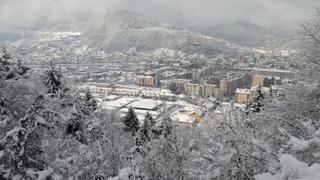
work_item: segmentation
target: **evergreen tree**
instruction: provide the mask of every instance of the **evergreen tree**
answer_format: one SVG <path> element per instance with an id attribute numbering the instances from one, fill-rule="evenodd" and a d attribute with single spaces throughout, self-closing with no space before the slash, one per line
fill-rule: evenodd
<path id="1" fill-rule="evenodd" d="M 148 131 L 146 127 L 146 123 L 144 121 L 141 125 L 141 126 L 137 132 L 135 136 L 135 145 L 133 154 L 134 153 L 139 153 L 139 154 L 144 156 L 145 155 L 145 151 L 143 146 L 146 145 L 144 144 L 150 140 L 149 138 Z"/>
<path id="2" fill-rule="evenodd" d="M 156 123 L 152 116 L 148 111 L 147 114 L 145 116 L 145 121 L 147 125 L 148 128 L 151 129 L 155 126 Z"/>
<path id="3" fill-rule="evenodd" d="M 82 100 L 85 102 L 81 104 L 79 108 L 80 108 L 83 113 L 83 114 L 88 115 L 94 112 L 97 108 L 97 102 L 93 97 L 90 91 L 91 90 L 87 90 L 85 93 L 84 99 Z"/>
<path id="4" fill-rule="evenodd" d="M 64 122 L 59 122 L 64 124 L 66 134 L 70 134 L 77 139 L 80 143 L 86 143 L 86 139 L 84 135 L 84 119 L 88 118 L 88 117 L 93 111 L 93 102 L 91 94 L 86 93 L 84 100 L 79 99 L 75 98 L 75 94 L 70 91 L 70 89 L 63 84 L 62 81 L 63 76 L 56 70 L 52 62 L 51 62 L 48 69 L 45 73 L 45 79 L 44 83 L 47 89 L 48 96 L 47 99 L 57 106 L 56 113 L 61 115 L 65 117 Z M 53 95 L 57 95 L 59 94 L 56 99 L 52 99 Z M 63 109 L 66 110 L 64 113 Z"/>
<path id="5" fill-rule="evenodd" d="M 19 61 L 14 60 L 8 53 L 6 49 L 4 48 L 1 53 L 0 56 L 0 74 L 1 86 L 4 84 L 2 84 L 5 80 L 16 79 L 20 76 L 24 75 L 29 69 L 21 64 L 21 61 L 17 60 Z"/>
<path id="6" fill-rule="evenodd" d="M 145 132 L 145 136 L 150 140 L 154 138 L 158 135 L 158 132 L 156 128 L 156 123 L 155 121 L 149 112 L 148 111 L 144 119 L 145 127 L 146 128 Z"/>
<path id="7" fill-rule="evenodd" d="M 251 98 L 249 102 L 246 107 L 246 112 L 247 114 L 252 113 L 260 113 L 258 112 L 262 111 L 264 105 L 263 102 L 264 98 L 265 100 L 265 95 L 262 91 L 261 87 L 258 87 L 256 91 L 253 93 Z"/>
<path id="8" fill-rule="evenodd" d="M 163 117 L 163 120 L 161 121 L 160 128 L 160 134 L 165 137 L 167 137 L 171 135 L 173 130 L 173 123 L 171 118 L 169 117 Z"/>
<path id="9" fill-rule="evenodd" d="M 31 156 L 27 156 L 26 154 L 32 154 L 32 152 L 29 139 L 37 133 L 31 134 L 27 136 L 29 138 L 24 138 L 28 132 L 26 128 L 22 127 L 19 119 L 26 113 L 24 109 L 20 115 L 20 109 L 14 107 L 24 107 L 25 103 L 24 101 L 18 102 L 17 99 L 25 99 L 17 91 L 18 87 L 22 81 L 21 76 L 26 74 L 27 68 L 23 67 L 21 64 L 17 64 L 17 60 L 10 56 L 5 48 L 0 52 L 0 150 L 1 154 L 0 159 L 0 179 L 4 179 L 4 174 L 7 175 L 5 179 L 10 179 L 12 174 L 21 170 L 21 167 L 26 166 L 31 167 L 31 162 L 29 161 Z M 19 68 L 23 68 L 25 71 L 19 71 Z M 28 150 L 24 147 L 29 146 Z M 20 150 L 23 148 L 22 152 Z M 29 164 L 30 166 L 26 165 Z"/>
<path id="10" fill-rule="evenodd" d="M 0 57 L 0 76 L 1 84 L 2 84 L 4 80 L 9 79 L 8 76 L 9 78 L 10 69 L 12 69 L 12 66 L 10 66 L 9 59 L 11 59 L 11 58 L 7 53 L 5 49 L 4 48 Z"/>
<path id="11" fill-rule="evenodd" d="M 97 101 L 94 99 L 90 90 L 87 90 L 85 96 L 85 101 L 87 105 L 92 107 L 93 110 L 96 110 L 97 108 Z"/>
<path id="12" fill-rule="evenodd" d="M 10 178 L 17 176 L 23 178 L 35 178 L 30 175 L 26 172 L 31 170 L 35 172 L 40 171 L 45 169 L 45 164 L 41 156 L 43 152 L 41 146 L 42 137 L 42 133 L 44 129 L 49 129 L 50 125 L 43 119 L 43 105 L 44 101 L 43 96 L 39 96 L 34 102 L 31 107 L 26 114 L 26 116 L 19 121 L 19 125 L 13 129 L 11 134 L 7 135 L 7 144 L 5 152 L 8 156 L 8 161 L 6 165 L 8 166 L 6 171 L 8 172 L 7 176 Z"/>
<path id="13" fill-rule="evenodd" d="M 131 107 L 130 107 L 127 113 L 126 112 L 126 116 L 123 118 L 124 126 L 125 124 L 125 128 L 124 130 L 128 132 L 131 132 L 133 137 L 136 134 L 139 129 L 139 121 L 135 112 L 133 108 Z"/>
<path id="14" fill-rule="evenodd" d="M 145 143 L 150 140 L 150 130 L 147 124 L 146 119 L 144 119 L 138 131 L 136 137 L 137 135 L 136 140 L 136 144 L 137 146 L 141 146 Z"/>
<path id="15" fill-rule="evenodd" d="M 55 68 L 52 62 L 51 62 L 48 70 L 46 71 L 45 84 L 47 86 L 48 92 L 49 93 L 55 94 L 60 90 L 62 89 L 62 80 L 61 82 L 62 75 L 58 73 L 58 72 Z"/>
<path id="16" fill-rule="evenodd" d="M 69 119 L 67 125 L 67 134 L 70 134 L 77 138 L 78 141 L 82 143 L 86 143 L 86 142 L 85 138 L 83 134 L 83 130 L 82 126 L 83 127 L 81 119 L 81 116 L 77 114 L 73 114 L 73 118 Z"/>

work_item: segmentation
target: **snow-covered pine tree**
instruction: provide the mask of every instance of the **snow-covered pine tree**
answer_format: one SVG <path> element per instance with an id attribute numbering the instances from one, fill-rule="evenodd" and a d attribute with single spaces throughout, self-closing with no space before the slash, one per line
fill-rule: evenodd
<path id="1" fill-rule="evenodd" d="M 140 125 L 140 127 L 137 133 L 136 138 L 136 146 L 142 146 L 147 142 L 151 140 L 154 136 L 153 132 L 155 124 L 155 122 L 149 112 L 148 111 L 143 121 Z"/>
<path id="2" fill-rule="evenodd" d="M 145 143 L 149 141 L 148 128 L 147 130 L 145 122 L 142 122 L 140 127 L 135 136 L 135 142 L 134 153 L 138 153 L 143 156 L 144 156 L 146 152 L 145 153 L 144 147 L 143 147 Z"/>
<path id="3" fill-rule="evenodd" d="M 67 134 L 70 134 L 77 138 L 78 141 L 82 143 L 86 143 L 86 139 L 83 133 L 83 125 L 81 117 L 79 114 L 74 113 L 72 114 L 73 118 L 69 119 L 68 122 L 66 132 L 67 130 Z"/>
<path id="4" fill-rule="evenodd" d="M 10 165 L 14 158 L 11 158 L 10 153 L 13 153 L 9 147 L 19 148 L 19 144 L 17 144 L 11 141 L 14 134 L 17 134 L 17 129 L 20 125 L 19 118 L 24 116 L 26 110 L 23 109 L 25 104 L 29 104 L 23 100 L 29 99 L 25 97 L 18 93 L 25 91 L 18 88 L 24 83 L 20 83 L 25 80 L 21 78 L 27 73 L 28 68 L 26 68 L 20 64 L 17 64 L 17 60 L 10 56 L 5 47 L 0 53 L 0 155 L 0 178 L 6 178 L 11 175 L 7 173 L 15 167 Z M 21 129 L 20 137 L 23 136 L 23 129 Z M 14 139 L 18 141 L 18 138 Z"/>
<path id="5" fill-rule="evenodd" d="M 147 112 L 146 116 L 145 114 L 144 122 L 144 126 L 146 127 L 140 127 L 146 129 L 142 131 L 144 131 L 145 137 L 147 137 L 148 140 L 150 140 L 156 137 L 156 123 L 155 121 L 149 112 Z"/>
<path id="6" fill-rule="evenodd" d="M 93 99 L 91 92 L 87 90 L 84 97 L 82 98 L 79 97 L 75 99 L 72 99 L 66 98 L 67 101 L 63 104 L 68 104 L 74 106 L 74 112 L 71 113 L 72 115 L 70 119 L 68 120 L 67 125 L 67 131 L 66 129 L 67 134 L 71 134 L 75 137 L 82 143 L 86 143 L 87 139 L 84 134 L 85 129 L 89 131 L 92 136 L 91 137 L 95 136 L 95 138 L 97 138 L 99 133 L 98 127 L 92 127 L 93 122 L 95 119 L 93 116 L 94 111 L 97 109 L 97 103 L 95 99 Z M 67 89 L 69 88 L 64 88 Z M 72 95 L 67 95 L 70 96 Z"/>
<path id="7" fill-rule="evenodd" d="M 79 104 L 79 109 L 81 109 L 81 111 L 82 111 L 84 115 L 89 115 L 93 113 L 97 108 L 97 101 L 94 99 L 90 90 L 86 90 L 85 93 L 84 97 L 83 98 L 79 98 L 83 100 L 83 103 Z"/>
<path id="8" fill-rule="evenodd" d="M 44 82 L 48 90 L 48 93 L 55 94 L 60 90 L 62 89 L 62 81 L 61 83 L 62 76 L 55 68 L 55 67 L 51 61 L 49 68 L 46 72 L 46 76 Z"/>
<path id="9" fill-rule="evenodd" d="M 171 118 L 166 117 L 163 121 L 160 127 L 162 134 L 157 138 L 153 139 L 149 142 L 145 144 L 146 155 L 139 162 L 139 167 L 141 171 L 145 174 L 151 179 L 179 179 L 177 180 L 187 179 L 187 170 L 186 172 L 188 154 L 187 145 L 189 140 L 188 136 L 185 136 L 186 129 L 177 126 L 173 126 Z"/>
<path id="10" fill-rule="evenodd" d="M 85 96 L 85 101 L 88 106 L 91 107 L 91 112 L 92 112 L 97 109 L 97 101 L 94 99 L 90 90 L 87 90 Z"/>
<path id="11" fill-rule="evenodd" d="M 146 125 L 145 120 L 141 123 L 140 127 L 134 137 L 134 139 L 135 145 L 128 151 L 127 164 L 126 166 L 129 167 L 130 170 L 128 176 L 129 174 L 129 179 L 137 179 L 135 180 L 142 179 L 146 179 L 143 174 L 140 168 L 139 163 L 145 157 L 147 153 L 145 147 L 144 147 L 148 140 L 148 131 Z"/>
<path id="12" fill-rule="evenodd" d="M 87 142 L 86 138 L 84 134 L 86 121 L 92 113 L 96 108 L 95 102 L 90 93 L 90 92 L 86 93 L 84 100 L 77 98 L 75 93 L 71 92 L 69 88 L 63 83 L 63 76 L 56 69 L 52 62 L 51 62 L 48 69 L 45 73 L 44 83 L 48 91 L 47 92 L 49 96 L 47 98 L 52 101 L 58 106 L 56 110 L 61 112 L 57 112 L 68 118 L 65 122 L 60 123 L 65 124 L 65 128 L 66 134 L 70 134 L 76 138 L 79 142 L 83 143 Z M 66 112 L 61 109 L 70 110 Z"/>
<path id="13" fill-rule="evenodd" d="M 0 56 L 0 79 L 2 84 L 4 80 L 9 79 L 10 75 L 9 76 L 10 72 L 10 71 L 13 67 L 9 62 L 9 61 L 11 58 L 8 54 L 5 48 L 4 48 L 1 53 Z"/>
<path id="14" fill-rule="evenodd" d="M 39 96 L 33 103 L 30 108 L 27 112 L 24 118 L 20 119 L 19 125 L 6 134 L 7 142 L 5 152 L 8 156 L 8 160 L 6 163 L 7 168 L 6 171 L 6 177 L 11 178 L 21 178 L 32 179 L 36 177 L 34 173 L 34 176 L 27 172 L 38 172 L 44 170 L 46 167 L 45 162 L 42 155 L 43 152 L 41 144 L 43 132 L 48 130 L 52 127 L 49 122 L 44 119 L 45 113 L 44 115 L 43 107 L 44 101 L 43 96 Z"/>
<path id="15" fill-rule="evenodd" d="M 124 117 L 123 116 L 123 121 L 125 126 L 124 130 L 128 132 L 132 132 L 131 133 L 133 137 L 138 131 L 139 129 L 139 121 L 135 112 L 133 108 L 131 106 L 128 110 L 128 111 Z"/>
<path id="16" fill-rule="evenodd" d="M 4 81 L 7 80 L 15 79 L 26 74 L 29 69 L 29 68 L 26 67 L 22 65 L 20 60 L 13 59 L 9 54 L 5 48 L 4 47 L 2 51 L 0 54 L 0 86 L 2 86 Z"/>
<path id="17" fill-rule="evenodd" d="M 169 117 L 165 117 L 167 116 L 163 117 L 162 121 L 161 121 L 159 129 L 160 129 L 160 134 L 165 137 L 167 137 L 172 134 L 174 124 L 173 126 L 173 122 L 171 118 Z"/>
<path id="18" fill-rule="evenodd" d="M 258 87 L 253 93 L 251 98 L 250 99 L 250 100 L 246 107 L 246 112 L 247 114 L 252 113 L 258 113 L 262 110 L 263 106 L 263 100 L 265 99 L 265 95 L 262 90 L 261 87 Z"/>

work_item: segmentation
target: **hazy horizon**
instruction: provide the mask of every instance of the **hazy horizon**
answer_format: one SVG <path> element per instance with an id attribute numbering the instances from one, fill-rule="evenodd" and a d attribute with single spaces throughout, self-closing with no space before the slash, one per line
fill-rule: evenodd
<path id="1" fill-rule="evenodd" d="M 27 0 L 23 1 L 17 0 L 0 0 L 0 22 L 2 25 L 0 31 L 9 31 L 24 28 L 32 28 L 42 23 L 47 23 L 60 21 L 70 17 L 74 17 L 80 14 L 92 17 L 98 17 L 108 13 L 111 11 L 122 10 L 132 11 L 143 15 L 151 17 L 160 21 L 187 26 L 198 25 L 228 23 L 239 21 L 245 21 L 272 28 L 276 28 L 286 30 L 298 29 L 301 24 L 310 18 L 318 4 L 319 0 L 248 0 L 244 1 L 234 0 L 227 0 L 222 2 L 218 0 L 200 0 L 196 1 L 190 0 L 132 0 L 109 0 L 107 1 L 99 0 Z"/>

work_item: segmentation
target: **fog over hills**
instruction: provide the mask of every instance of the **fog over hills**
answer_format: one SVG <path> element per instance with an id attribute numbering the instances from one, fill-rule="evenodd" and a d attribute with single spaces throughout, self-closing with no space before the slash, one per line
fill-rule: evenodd
<path id="1" fill-rule="evenodd" d="M 86 29 L 81 40 L 82 44 L 87 44 L 91 47 L 98 48 L 108 52 L 119 51 L 121 52 L 126 51 L 131 48 L 136 48 L 137 51 L 152 51 L 161 48 L 166 48 L 191 53 L 215 54 L 218 53 L 235 51 L 235 45 L 230 44 L 224 40 L 202 35 L 198 33 L 194 33 L 185 29 L 175 27 L 169 24 L 161 23 L 138 14 L 125 11 L 119 11 L 109 14 L 98 20 L 96 24 Z"/>
<path id="2" fill-rule="evenodd" d="M 270 50 L 288 49 L 292 48 L 296 49 L 300 46 L 296 46 L 297 38 L 291 39 L 295 36 L 295 31 L 291 32 L 274 28 L 269 28 L 245 21 L 241 21 L 214 25 L 184 26 L 179 26 L 161 22 L 156 19 L 126 10 L 108 12 L 107 14 L 98 18 L 79 14 L 78 16 L 54 22 L 46 22 L 33 29 L 29 29 L 17 30 L 0 34 L 0 41 L 8 41 L 13 42 L 18 49 L 24 49 L 23 54 L 33 51 L 46 51 L 50 46 L 51 51 L 60 50 L 74 52 L 79 50 L 84 51 L 104 51 L 105 53 L 122 52 L 126 52 L 133 49 L 139 52 L 153 52 L 159 49 L 169 49 L 177 52 L 180 51 L 187 54 L 202 54 L 207 55 L 230 54 L 234 54 L 238 52 L 251 52 L 258 48 L 266 48 Z"/>
<path id="3" fill-rule="evenodd" d="M 199 25 L 190 27 L 193 31 L 199 32 L 205 35 L 212 36 L 219 38 L 245 46 L 254 47 L 266 46 L 268 42 L 276 40 L 285 39 L 292 36 L 296 34 L 296 30 L 289 31 L 273 28 L 269 28 L 245 21 L 238 21 L 231 23 L 224 23 L 209 25 Z"/>
<path id="4" fill-rule="evenodd" d="M 125 11 L 116 11 L 96 19 L 92 19 L 84 17 L 79 17 L 63 22 L 48 24 L 30 34 L 24 35 L 22 41 L 21 39 L 15 43 L 19 47 L 26 47 L 26 48 L 38 46 L 42 47 L 47 46 L 59 47 L 62 49 L 82 48 L 101 51 L 108 53 L 117 52 L 126 52 L 130 49 L 134 48 L 138 52 L 150 52 L 163 48 L 184 52 L 188 54 L 199 54 L 216 55 L 222 53 L 234 53 L 238 51 L 244 51 L 248 50 L 247 48 L 225 40 L 211 36 L 206 36 L 196 32 L 164 23 L 159 22 L 155 20 L 133 12 Z M 68 32 L 70 33 L 60 33 L 60 37 L 52 37 L 54 32 Z M 77 36 L 72 32 L 76 32 Z"/>

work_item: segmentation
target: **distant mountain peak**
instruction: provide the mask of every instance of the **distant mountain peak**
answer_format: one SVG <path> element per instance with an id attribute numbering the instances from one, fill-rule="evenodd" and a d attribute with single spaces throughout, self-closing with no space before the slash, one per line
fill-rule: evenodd
<path id="1" fill-rule="evenodd" d="M 72 32 L 77 32 L 82 35 L 76 36 L 61 36 L 47 37 L 40 33 L 37 33 L 34 37 L 30 37 L 32 43 L 28 44 L 51 44 L 55 47 L 54 41 L 60 45 L 56 47 L 61 47 L 65 44 L 72 44 L 73 48 L 87 47 L 91 50 L 95 50 L 104 51 L 105 53 L 122 52 L 126 52 L 132 48 L 139 52 L 153 52 L 161 48 L 168 49 L 175 51 L 180 51 L 189 54 L 202 54 L 211 55 L 225 53 L 234 53 L 245 48 L 226 41 L 225 40 L 207 36 L 184 29 L 175 27 L 168 24 L 159 22 L 151 18 L 129 11 L 115 11 L 107 14 L 107 15 L 97 18 L 74 22 L 57 24 L 50 29 L 45 29 L 46 32 L 52 32 L 54 35 L 58 33 L 59 35 L 65 31 Z"/>
<path id="2" fill-rule="evenodd" d="M 208 25 L 200 25 L 191 27 L 191 29 L 206 35 L 211 36 L 229 41 L 238 44 L 245 46 L 254 47 L 266 46 L 266 43 L 272 41 L 280 39 L 286 38 L 291 35 L 289 32 L 285 32 L 281 30 L 262 26 L 248 21 L 238 21 L 234 22 Z"/>
<path id="3" fill-rule="evenodd" d="M 115 11 L 109 13 L 100 19 L 96 20 L 96 22 L 85 31 L 81 39 L 81 43 L 88 46 L 93 49 L 101 49 L 108 53 L 117 51 L 120 52 L 125 52 L 134 47 L 138 51 L 154 51 L 158 49 L 165 48 L 180 51 L 191 54 L 195 53 L 204 54 L 215 54 L 225 52 L 235 52 L 234 44 L 231 44 L 223 40 L 201 35 L 182 28 L 177 28 L 169 24 L 163 23 L 140 14 L 128 11 Z"/>

